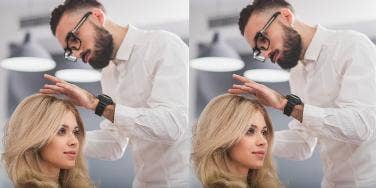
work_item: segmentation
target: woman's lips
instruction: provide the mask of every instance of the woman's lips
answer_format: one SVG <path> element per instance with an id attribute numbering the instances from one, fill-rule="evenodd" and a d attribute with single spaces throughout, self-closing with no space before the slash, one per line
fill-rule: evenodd
<path id="1" fill-rule="evenodd" d="M 258 158 L 263 159 L 265 156 L 265 151 L 256 151 L 251 153 L 253 154 Z"/>
<path id="2" fill-rule="evenodd" d="M 67 152 L 62 152 L 70 159 L 75 159 L 77 155 L 77 152 L 73 151 L 69 151 Z"/>

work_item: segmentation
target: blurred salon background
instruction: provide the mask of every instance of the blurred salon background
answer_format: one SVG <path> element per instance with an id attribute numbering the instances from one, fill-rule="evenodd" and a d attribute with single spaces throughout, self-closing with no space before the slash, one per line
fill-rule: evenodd
<path id="1" fill-rule="evenodd" d="M 264 63 L 259 63 L 251 57 L 252 50 L 241 35 L 237 24 L 239 13 L 252 0 L 190 0 L 190 35 L 189 39 L 190 45 L 190 116 L 191 124 L 195 124 L 199 115 L 209 100 L 218 95 L 224 93 L 231 87 L 234 82 L 231 76 L 234 73 L 247 76 L 249 78 L 265 85 L 285 95 L 290 94 L 290 87 L 288 81 L 289 77 L 289 73 L 280 69 L 278 65 L 273 64 L 268 61 Z M 358 31 L 367 35 L 372 41 L 376 42 L 376 1 L 370 0 L 357 1 L 353 0 L 288 0 L 294 8 L 298 18 L 312 25 L 319 24 L 329 28 L 338 29 L 349 29 Z M 317 151 L 321 148 L 316 147 L 314 154 L 310 159 L 303 161 L 293 161 L 276 158 L 279 177 L 286 186 L 290 188 L 319 188 L 323 174 L 322 165 Z M 275 109 L 268 108 L 275 130 L 279 130 L 288 129 L 287 124 L 291 119 Z"/>
<path id="2" fill-rule="evenodd" d="M 42 75 L 46 73 L 63 78 L 97 95 L 101 93 L 100 74 L 92 69 L 89 65 L 79 62 L 73 63 L 66 61 L 63 57 L 63 50 L 51 33 L 49 25 L 49 16 L 54 7 L 63 2 L 63 0 L 0 0 L 0 60 L 1 64 L 0 69 L 0 134 L 3 135 L 3 126 L 19 102 L 27 96 L 37 92 L 47 82 L 42 79 Z M 106 9 L 108 17 L 119 24 L 131 24 L 142 29 L 162 29 L 178 34 L 188 45 L 189 31 L 189 0 L 159 0 L 155 1 L 145 0 L 100 0 Z M 128 147 L 123 157 L 116 161 L 105 161 L 88 158 L 90 176 L 99 187 L 118 188 L 131 187 L 134 175 L 132 157 L 130 153 L 130 147 Z M 79 108 L 86 130 L 98 129 L 101 118 L 86 110 Z M 2 164 L 0 170 L 0 188 L 12 187 Z M 31 58 L 23 59 L 19 62 L 15 57 L 33 57 L 44 58 L 35 60 Z M 4 147 L 0 144 L 0 153 Z"/>

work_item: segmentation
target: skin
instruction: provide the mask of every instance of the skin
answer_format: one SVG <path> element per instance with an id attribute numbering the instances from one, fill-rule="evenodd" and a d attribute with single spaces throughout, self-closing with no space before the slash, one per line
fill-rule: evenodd
<path id="1" fill-rule="evenodd" d="M 41 158 L 41 167 L 42 171 L 46 174 L 51 175 L 51 178 L 57 181 L 61 169 L 69 169 L 74 167 L 76 163 L 76 158 L 79 152 L 79 147 L 80 147 L 78 138 L 80 131 L 75 117 L 73 113 L 69 111 L 65 113 L 59 127 L 58 131 L 55 136 L 51 139 L 47 145 L 42 148 L 40 152 Z"/>
<path id="2" fill-rule="evenodd" d="M 97 13 L 93 13 L 93 14 L 88 17 L 88 18 L 80 28 L 78 32 L 76 33 L 82 42 L 81 41 L 81 46 L 79 50 L 74 50 L 73 52 L 74 56 L 78 57 L 82 57 L 81 56 L 80 54 L 84 51 L 88 49 L 94 49 L 95 41 L 93 40 L 95 37 L 95 32 L 93 28 L 93 25 L 88 22 L 90 22 L 97 25 L 102 25 L 103 23 L 103 17 L 99 17 Z M 64 14 L 61 19 L 56 29 L 56 37 L 59 43 L 63 48 L 63 50 L 66 46 L 66 42 L 65 39 L 67 35 L 68 31 L 69 33 L 79 21 L 83 15 L 77 14 L 70 13 L 72 14 Z"/>
<path id="3" fill-rule="evenodd" d="M 229 154 L 230 154 L 231 162 L 229 166 L 231 171 L 232 171 L 243 176 L 247 176 L 248 170 L 251 169 L 258 169 L 262 167 L 264 162 L 268 147 L 268 143 L 266 139 L 267 129 L 266 124 L 264 118 L 260 112 L 257 112 L 253 117 L 250 122 L 249 128 L 245 134 L 240 140 L 240 141 L 231 148 Z M 260 154 L 256 154 L 257 151 Z"/>
<path id="4" fill-rule="evenodd" d="M 94 24 L 107 30 L 112 35 L 114 46 L 113 57 L 114 57 L 122 42 L 126 36 L 128 29 L 127 27 L 123 27 L 107 19 L 105 13 L 101 9 L 95 8 L 89 8 L 89 9 L 80 11 L 76 13 L 64 13 L 56 29 L 56 37 L 62 48 L 66 48 L 65 36 L 66 38 L 68 32 L 72 30 L 86 12 L 90 11 L 93 13 L 88 18 L 85 23 L 81 26 L 77 35 L 81 40 L 81 49 L 72 52 L 77 57 L 82 57 L 79 55 L 87 49 L 94 50 L 95 42 L 93 38 L 95 34 Z M 45 74 L 44 78 L 52 82 L 54 84 L 47 84 L 38 92 L 45 94 L 61 94 L 65 95 L 73 102 L 77 105 L 85 108 L 94 111 L 99 102 L 99 100 L 92 94 L 84 89 L 53 76 Z M 107 105 L 102 115 L 113 123 L 114 121 L 115 103 L 114 105 Z"/>
<path id="5" fill-rule="evenodd" d="M 277 19 L 282 16 L 280 14 L 275 21 L 272 23 L 266 31 L 265 33 L 269 39 L 270 41 L 270 45 L 268 49 L 269 50 L 263 51 L 263 53 L 265 57 L 269 57 L 272 51 L 277 50 L 283 51 L 283 38 L 282 40 L 283 33 L 282 29 L 279 23 L 277 22 L 281 22 L 285 20 L 281 19 Z M 254 38 L 257 32 L 261 30 L 267 22 L 270 17 L 266 16 L 262 16 L 252 15 L 248 22 L 248 23 L 252 23 L 256 27 L 246 27 L 244 31 L 244 36 L 248 43 L 252 48 L 255 47 L 255 43 Z M 247 26 L 251 25 L 251 24 L 247 24 Z M 271 62 L 275 63 L 274 61 Z"/>
<path id="6" fill-rule="evenodd" d="M 287 8 L 279 8 L 273 11 L 262 13 L 254 13 L 250 18 L 245 28 L 244 37 L 252 48 L 255 46 L 254 41 L 255 34 L 263 27 L 274 12 L 280 11 L 281 13 L 271 25 L 266 32 L 267 35 L 270 40 L 270 45 L 269 49 L 265 51 L 261 51 L 264 55 L 266 57 L 270 58 L 271 53 L 275 50 L 283 50 L 283 32 L 281 24 L 289 27 L 293 27 L 299 34 L 302 40 L 302 49 L 299 60 L 302 60 L 307 49 L 317 29 L 315 28 L 295 19 L 295 15 Z M 266 86 L 247 79 L 245 77 L 237 75 L 233 75 L 233 79 L 240 82 L 240 84 L 235 84 L 227 91 L 232 94 L 250 94 L 256 96 L 259 101 L 264 105 L 272 107 L 283 112 L 283 110 L 287 103 L 287 99 L 282 95 Z M 296 105 L 293 110 L 291 116 L 301 122 L 303 121 L 304 104 L 300 105 Z M 282 59 L 281 52 L 277 59 Z"/>

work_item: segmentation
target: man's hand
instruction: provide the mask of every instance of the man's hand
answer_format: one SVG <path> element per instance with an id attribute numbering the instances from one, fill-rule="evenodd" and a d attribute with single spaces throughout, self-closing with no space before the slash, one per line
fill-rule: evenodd
<path id="1" fill-rule="evenodd" d="M 66 96 L 76 105 L 81 106 L 88 109 L 95 110 L 96 107 L 99 101 L 96 97 L 89 92 L 73 84 L 66 82 L 65 81 L 53 76 L 46 74 L 45 73 L 44 78 L 54 83 L 53 85 L 45 84 L 43 88 L 39 90 L 40 93 L 47 94 L 62 94 Z"/>
<path id="2" fill-rule="evenodd" d="M 287 103 L 287 99 L 283 96 L 277 92 L 265 86 L 266 85 L 259 84 L 246 78 L 245 77 L 234 74 L 233 77 L 236 80 L 240 81 L 243 85 L 234 84 L 232 88 L 228 90 L 229 93 L 234 94 L 250 94 L 256 96 L 259 101 L 264 105 L 272 107 L 282 111 Z"/>

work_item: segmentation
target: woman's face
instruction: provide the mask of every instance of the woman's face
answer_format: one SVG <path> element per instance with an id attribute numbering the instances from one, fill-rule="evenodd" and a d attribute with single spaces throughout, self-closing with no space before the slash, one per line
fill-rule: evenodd
<path id="1" fill-rule="evenodd" d="M 73 113 L 69 111 L 64 114 L 63 118 L 57 133 L 47 145 L 42 148 L 41 153 L 42 163 L 43 167 L 50 171 L 54 169 L 69 169 L 75 166 L 76 160 L 79 153 L 79 142 L 78 138 L 81 130 L 79 128 L 75 117 Z"/>
<path id="2" fill-rule="evenodd" d="M 250 121 L 250 123 L 247 131 L 237 144 L 236 143 L 230 150 L 231 165 L 232 169 L 242 174 L 247 174 L 249 169 L 258 169 L 262 167 L 265 159 L 268 147 L 268 143 L 266 137 L 268 133 L 267 127 L 263 116 L 260 112 L 256 112 Z"/>

